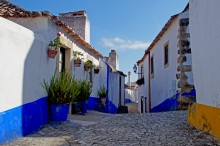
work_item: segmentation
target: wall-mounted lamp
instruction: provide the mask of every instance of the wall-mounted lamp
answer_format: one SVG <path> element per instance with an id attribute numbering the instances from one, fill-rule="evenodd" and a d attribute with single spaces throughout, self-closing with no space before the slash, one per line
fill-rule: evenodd
<path id="1" fill-rule="evenodd" d="M 135 74 L 140 74 L 142 73 L 137 73 L 137 67 L 135 63 L 134 65 L 133 70 Z"/>

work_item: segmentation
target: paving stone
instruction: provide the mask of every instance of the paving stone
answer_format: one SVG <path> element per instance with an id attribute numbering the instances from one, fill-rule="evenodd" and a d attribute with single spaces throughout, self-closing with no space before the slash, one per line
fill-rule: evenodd
<path id="1" fill-rule="evenodd" d="M 52 122 L 45 126 L 39 131 L 36 133 L 9 143 L 5 144 L 7 146 L 29 146 L 40 145 L 44 146 L 76 145 L 85 146 L 98 145 L 96 146 L 105 145 L 145 145 L 169 145 L 173 146 L 180 145 L 178 146 L 209 145 L 220 146 L 220 141 L 216 140 L 213 136 L 207 134 L 192 127 L 188 126 L 187 119 L 187 111 L 176 111 L 172 112 L 155 113 L 139 114 L 123 114 L 107 116 L 105 115 L 98 120 L 94 120 L 91 114 L 89 117 L 93 123 L 91 124 L 84 124 L 80 125 L 80 122 L 74 123 L 74 119 L 67 122 Z M 82 118 L 85 119 L 89 122 L 86 116 Z"/>

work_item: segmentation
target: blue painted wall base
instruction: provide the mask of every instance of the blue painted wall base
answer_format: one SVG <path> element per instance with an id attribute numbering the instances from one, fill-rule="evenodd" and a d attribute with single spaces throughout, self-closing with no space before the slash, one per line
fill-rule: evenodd
<path id="1" fill-rule="evenodd" d="M 103 108 L 100 103 L 100 99 L 95 97 L 91 97 L 88 99 L 87 108 L 89 110 L 94 110 L 107 113 L 111 113 L 113 114 L 117 113 L 117 108 L 112 102 L 107 99 L 106 102 L 106 104 Z"/>
<path id="2" fill-rule="evenodd" d="M 177 94 L 172 97 L 167 99 L 163 102 L 157 106 L 156 106 L 150 110 L 152 111 L 150 112 L 157 112 L 172 111 L 177 110 L 179 104 L 178 101 L 179 94 Z M 196 96 L 196 90 L 194 89 L 189 93 L 183 93 L 182 96 Z"/>
<path id="3" fill-rule="evenodd" d="M 125 98 L 125 103 L 132 103 L 132 102 L 129 98 Z"/>
<path id="4" fill-rule="evenodd" d="M 20 137 L 33 133 L 40 129 L 40 127 L 46 124 L 49 120 L 49 116 L 47 99 L 48 98 L 44 97 L 40 99 L 30 103 L 25 104 L 21 106 L 5 111 L 0 113 L 0 140 L 0 144 L 2 144 L 6 142 L 14 139 Z"/>
<path id="5" fill-rule="evenodd" d="M 177 110 L 178 106 L 178 103 L 177 98 L 173 97 L 167 99 L 166 100 L 157 106 L 156 106 L 150 110 L 152 111 L 150 112 L 157 112 L 172 111 Z"/>

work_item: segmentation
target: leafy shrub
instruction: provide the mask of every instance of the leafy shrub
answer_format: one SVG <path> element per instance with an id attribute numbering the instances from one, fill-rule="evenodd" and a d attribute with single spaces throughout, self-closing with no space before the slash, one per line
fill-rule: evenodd
<path id="1" fill-rule="evenodd" d="M 79 94 L 79 84 L 70 74 L 63 72 L 65 73 L 61 73 L 58 75 L 54 75 L 48 83 L 46 80 L 44 80 L 42 85 L 45 89 L 48 95 L 48 99 L 49 103 L 58 104 L 66 104 L 73 103 L 76 98 Z"/>
<path id="2" fill-rule="evenodd" d="M 76 99 L 78 101 L 85 101 L 89 98 L 92 91 L 92 83 L 86 80 L 80 80 L 79 83 L 79 93 Z"/>
<path id="3" fill-rule="evenodd" d="M 104 84 L 101 88 L 100 86 L 100 90 L 99 88 L 98 93 L 99 97 L 106 97 L 107 91 L 105 87 L 104 88 Z"/>

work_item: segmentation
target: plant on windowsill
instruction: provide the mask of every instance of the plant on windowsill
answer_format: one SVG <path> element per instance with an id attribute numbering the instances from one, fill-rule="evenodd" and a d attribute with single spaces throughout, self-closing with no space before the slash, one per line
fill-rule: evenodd
<path id="1" fill-rule="evenodd" d="M 83 54 L 81 52 L 77 51 L 73 51 L 74 61 L 74 63 L 76 67 L 80 67 L 81 63 L 83 58 L 82 59 Z"/>
<path id="2" fill-rule="evenodd" d="M 98 66 L 94 66 L 94 73 L 97 74 L 99 73 L 100 69 L 100 67 Z"/>
<path id="3" fill-rule="evenodd" d="M 61 44 L 58 36 L 57 38 L 52 41 L 50 41 L 49 46 L 48 53 L 48 57 L 54 59 L 56 56 L 58 51 L 56 51 L 60 48 Z"/>
<path id="4" fill-rule="evenodd" d="M 69 104 L 73 103 L 76 99 L 80 92 L 79 91 L 79 82 L 74 79 L 70 74 L 64 72 L 57 75 L 53 75 L 49 82 L 48 80 L 47 82 L 45 79 L 42 84 L 43 87 L 46 91 L 48 95 L 48 97 L 47 99 L 50 106 L 50 108 L 52 115 L 52 120 L 57 121 L 66 121 L 67 119 L 69 108 Z"/>
<path id="5" fill-rule="evenodd" d="M 95 66 L 94 65 L 92 62 L 93 61 L 87 60 L 84 65 L 84 70 L 87 71 Z"/>

